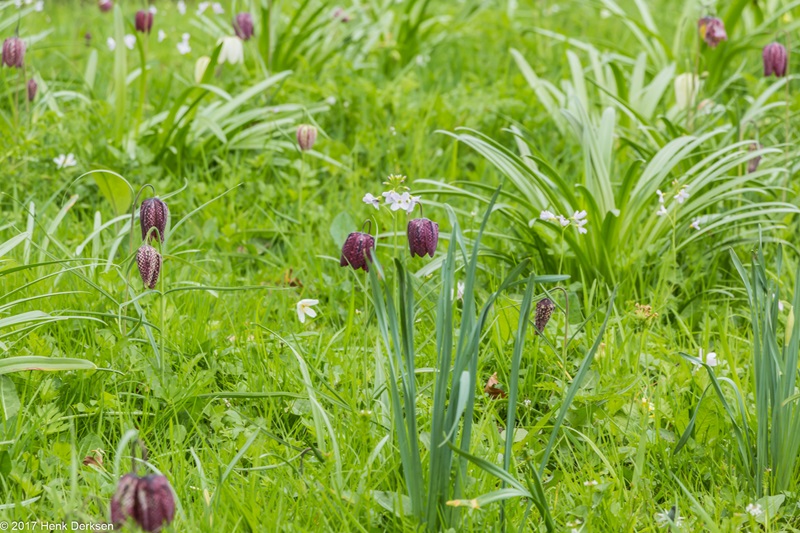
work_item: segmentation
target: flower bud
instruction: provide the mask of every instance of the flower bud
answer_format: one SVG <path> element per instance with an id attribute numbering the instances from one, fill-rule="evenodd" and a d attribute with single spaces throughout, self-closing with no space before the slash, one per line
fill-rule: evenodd
<path id="1" fill-rule="evenodd" d="M 101 12 L 106 12 L 110 11 L 113 7 L 113 1 L 111 0 L 99 0 L 98 2 L 98 6 Z"/>
<path id="2" fill-rule="evenodd" d="M 160 273 L 162 265 L 162 257 L 158 251 L 153 247 L 144 243 L 138 250 L 136 258 L 137 264 L 143 283 L 147 288 L 154 289 L 157 283 Z"/>
<path id="3" fill-rule="evenodd" d="M 747 168 L 747 172 L 752 173 L 756 171 L 759 165 L 761 158 L 760 154 L 752 158 L 748 161 Z M 759 150 L 762 148 L 760 144 L 756 143 L 751 143 L 747 150 L 751 152 Z"/>
<path id="4" fill-rule="evenodd" d="M 32 77 L 27 84 L 27 91 L 28 101 L 31 102 L 34 100 L 38 89 L 38 86 L 35 80 Z"/>
<path id="5" fill-rule="evenodd" d="M 135 28 L 137 32 L 149 34 L 152 28 L 154 15 L 149 11 L 141 10 L 136 13 L 135 18 Z"/>
<path id="6" fill-rule="evenodd" d="M 171 523 L 175 515 L 175 503 L 171 487 L 165 476 L 152 474 L 141 478 L 131 473 L 121 478 L 116 491 L 111 501 L 111 519 L 115 528 L 119 528 L 129 519 L 133 519 L 144 532 L 159 532 L 165 524 Z"/>
<path id="7" fill-rule="evenodd" d="M 26 47 L 25 43 L 17 37 L 9 37 L 3 42 L 2 55 L 2 63 L 9 67 L 22 68 L 24 64 L 24 59 Z"/>
<path id="8" fill-rule="evenodd" d="M 706 16 L 698 20 L 698 29 L 701 37 L 709 47 L 714 48 L 723 40 L 728 40 L 723 21 L 718 18 Z"/>
<path id="9" fill-rule="evenodd" d="M 163 242 L 164 240 L 169 210 L 166 203 L 158 198 L 150 198 L 143 201 L 140 208 L 140 223 L 143 241 L 150 231 L 150 241 L 157 239 Z M 157 237 L 155 231 L 151 232 L 151 228 L 157 230 Z"/>
<path id="10" fill-rule="evenodd" d="M 307 151 L 311 149 L 315 143 L 317 136 L 317 130 L 313 125 L 303 124 L 298 127 L 296 136 L 299 147 L 304 151 Z"/>
<path id="11" fill-rule="evenodd" d="M 356 270 L 361 269 L 368 271 L 369 269 L 368 263 L 371 259 L 369 256 L 369 251 L 375 248 L 375 243 L 374 239 L 370 234 L 361 232 L 351 232 L 347 238 L 343 246 L 341 255 L 340 266 L 344 267 L 349 265 Z"/>
<path id="12" fill-rule="evenodd" d="M 236 15 L 233 22 L 233 25 L 235 33 L 239 38 L 245 41 L 249 40 L 254 35 L 254 28 L 251 14 L 247 12 L 243 12 Z"/>
<path id="13" fill-rule="evenodd" d="M 538 334 L 543 332 L 555 308 L 555 304 L 549 298 L 545 298 L 537 302 L 535 313 L 534 323 Z"/>
<path id="14" fill-rule="evenodd" d="M 412 257 L 417 256 L 422 257 L 427 254 L 432 258 L 436 250 L 438 242 L 439 232 L 438 224 L 426 218 L 419 218 L 408 221 L 407 234 L 410 252 Z"/>
<path id="15" fill-rule="evenodd" d="M 777 42 L 773 42 L 764 48 L 762 54 L 764 66 L 764 76 L 768 77 L 773 74 L 777 77 L 785 77 L 788 67 L 788 56 L 786 48 Z"/>

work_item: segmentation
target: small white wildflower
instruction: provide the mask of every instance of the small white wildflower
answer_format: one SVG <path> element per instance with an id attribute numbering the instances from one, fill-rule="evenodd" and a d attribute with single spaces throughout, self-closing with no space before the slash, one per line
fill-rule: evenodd
<path id="1" fill-rule="evenodd" d="M 597 480 L 588 480 L 583 483 L 583 485 L 587 487 L 592 486 L 596 486 L 599 484 Z"/>
<path id="2" fill-rule="evenodd" d="M 756 517 L 760 516 L 763 512 L 762 508 L 759 504 L 755 504 L 751 503 L 746 506 L 746 512 L 751 515 L 751 516 Z"/>
<path id="3" fill-rule="evenodd" d="M 575 223 L 579 234 L 585 234 L 589 231 L 584 226 L 589 222 L 586 218 L 587 214 L 585 210 L 577 211 L 573 214 L 572 219 Z"/>
<path id="4" fill-rule="evenodd" d="M 708 352 L 706 355 L 701 347 L 699 351 L 698 359 L 707 365 L 711 367 L 716 367 L 719 363 L 717 359 L 717 354 L 714 352 Z M 695 370 L 699 369 L 701 365 L 695 365 Z"/>
<path id="5" fill-rule="evenodd" d="M 530 407 L 532 405 L 532 401 L 530 399 L 526 399 L 522 401 L 524 402 L 522 403 L 526 406 L 524 407 Z"/>
<path id="6" fill-rule="evenodd" d="M 312 307 L 319 304 L 319 300 L 315 299 L 301 299 L 296 305 L 296 310 L 298 318 L 301 323 L 305 323 L 307 317 L 313 318 L 317 316 L 317 311 Z"/>
<path id="7" fill-rule="evenodd" d="M 701 230 L 700 225 L 700 219 L 699 217 L 695 217 L 690 225 L 690 227 L 696 230 Z"/>
<path id="8" fill-rule="evenodd" d="M 156 7 L 151 5 L 149 8 L 149 12 L 153 14 L 153 15 L 157 14 L 157 9 Z"/>
<path id="9" fill-rule="evenodd" d="M 166 39 L 166 34 L 163 30 L 159 30 L 158 33 L 158 41 L 159 43 L 162 42 Z"/>
<path id="10" fill-rule="evenodd" d="M 124 43 L 126 47 L 131 51 L 134 47 L 136 43 L 136 38 L 134 35 L 130 34 L 126 34 L 124 37 Z"/>
<path id="11" fill-rule="evenodd" d="M 547 210 L 543 210 L 540 214 L 540 218 L 541 220 L 552 221 L 557 219 L 556 215 L 553 213 Z"/>
<path id="12" fill-rule="evenodd" d="M 185 15 L 186 11 L 186 4 L 184 0 L 179 0 L 177 3 L 177 7 L 179 14 L 184 15 Z"/>
<path id="13" fill-rule="evenodd" d="M 689 196 L 685 186 L 681 188 L 681 190 L 674 197 L 675 200 L 680 204 L 684 203 L 688 198 Z"/>
<path id="14" fill-rule="evenodd" d="M 327 105 L 332 106 L 336 104 L 337 100 L 335 96 L 330 96 L 326 98 L 325 101 Z"/>
<path id="15" fill-rule="evenodd" d="M 367 204 L 372 205 L 375 209 L 379 209 L 380 204 L 380 200 L 379 198 L 374 196 L 370 193 L 366 193 L 362 199 L 363 202 Z"/>
<path id="16" fill-rule="evenodd" d="M 205 2 L 200 2 L 197 7 L 197 14 L 201 14 L 210 6 L 210 2 L 204 1 Z"/>
<path id="17" fill-rule="evenodd" d="M 215 14 L 224 14 L 224 9 L 220 3 L 216 2 L 212 5 L 212 9 Z"/>
<path id="18" fill-rule="evenodd" d="M 683 524 L 684 518 L 678 515 L 677 509 L 674 505 L 671 509 L 660 512 L 655 514 L 654 518 L 656 522 L 659 527 L 666 527 L 670 525 L 674 525 L 679 527 Z"/>
<path id="19" fill-rule="evenodd" d="M 71 153 L 65 154 L 61 154 L 52 160 L 55 162 L 57 169 L 62 169 L 72 167 L 78 165 L 75 156 Z"/>
<path id="20" fill-rule="evenodd" d="M 566 218 L 562 215 L 558 215 L 557 218 L 561 226 L 564 227 L 568 226 L 570 224 L 570 220 Z"/>
<path id="21" fill-rule="evenodd" d="M 110 51 L 114 51 L 116 47 L 116 43 L 114 39 L 111 37 L 109 37 L 106 42 L 108 47 Z"/>
<path id="22" fill-rule="evenodd" d="M 191 52 L 191 48 L 189 44 L 190 35 L 187 33 L 182 33 L 182 41 L 179 43 L 177 45 L 178 52 L 182 55 L 186 55 Z"/>
<path id="23" fill-rule="evenodd" d="M 42 12 L 44 9 L 44 1 L 42 0 L 38 0 L 40 1 L 37 1 L 34 7 L 34 10 L 37 12 Z"/>
<path id="24" fill-rule="evenodd" d="M 668 213 L 668 212 L 664 205 L 661 205 L 658 210 L 657 209 L 656 215 L 660 217 L 666 216 Z"/>
<path id="25" fill-rule="evenodd" d="M 465 282 L 463 281 L 458 281 L 457 284 L 456 299 L 461 300 L 463 301 L 465 290 Z"/>
<path id="26" fill-rule="evenodd" d="M 656 191 L 657 196 L 658 194 L 659 202 L 660 204 L 664 204 L 665 199 L 665 195 L 660 189 Z"/>

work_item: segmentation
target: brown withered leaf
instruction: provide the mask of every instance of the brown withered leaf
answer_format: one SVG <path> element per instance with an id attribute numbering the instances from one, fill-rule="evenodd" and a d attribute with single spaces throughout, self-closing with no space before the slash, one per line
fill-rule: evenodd
<path id="1" fill-rule="evenodd" d="M 505 398 L 507 395 L 500 384 L 497 378 L 497 371 L 489 379 L 484 388 L 484 392 L 489 395 L 490 398 L 494 399 L 501 398 Z"/>
<path id="2" fill-rule="evenodd" d="M 303 283 L 297 277 L 293 277 L 293 269 L 290 268 L 288 271 L 284 272 L 282 280 L 278 282 L 285 286 L 294 287 L 298 287 L 303 288 Z"/>

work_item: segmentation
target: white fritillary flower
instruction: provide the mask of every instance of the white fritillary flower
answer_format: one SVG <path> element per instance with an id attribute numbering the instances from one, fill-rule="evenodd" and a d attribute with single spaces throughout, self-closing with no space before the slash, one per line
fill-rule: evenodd
<path id="1" fill-rule="evenodd" d="M 301 299 L 296 305 L 296 310 L 298 318 L 301 323 L 305 323 L 306 317 L 315 318 L 317 315 L 317 311 L 312 307 L 319 304 L 319 300 L 315 299 Z"/>

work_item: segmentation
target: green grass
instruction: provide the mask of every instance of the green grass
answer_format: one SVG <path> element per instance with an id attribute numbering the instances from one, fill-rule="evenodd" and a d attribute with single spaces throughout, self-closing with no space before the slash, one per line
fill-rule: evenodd
<path id="1" fill-rule="evenodd" d="M 0 68 L 0 399 L 0 520 L 106 523 L 117 480 L 131 468 L 133 439 L 140 438 L 148 452 L 136 469 L 166 474 L 178 500 L 177 517 L 167 531 L 679 531 L 794 531 L 800 528 L 796 428 L 798 324 L 791 309 L 800 303 L 798 284 L 797 82 L 762 76 L 761 48 L 774 40 L 791 44 L 790 76 L 798 59 L 800 1 L 721 2 L 709 11 L 725 21 L 729 40 L 710 50 L 697 36 L 696 20 L 709 13 L 692 1 L 369 0 L 341 5 L 351 20 L 333 18 L 334 4 L 317 0 L 253 0 L 223 3 L 224 15 L 159 1 L 150 37 L 134 32 L 133 15 L 146 4 L 119 1 L 105 14 L 91 2 L 45 0 L 44 9 L 0 1 L 0 40 L 18 33 L 28 44 L 24 69 Z M 405 234 L 406 214 L 363 204 L 365 192 L 380 196 L 390 175 L 399 175 L 441 230 L 435 258 L 411 258 Z M 153 291 L 143 288 L 134 259 L 139 240 L 138 203 L 154 194 L 168 202 L 171 215 L 160 282 Z M 378 243 L 370 273 L 338 266 L 342 243 L 367 220 Z M 216 64 L 234 12 L 251 12 L 257 32 L 244 46 L 244 65 Z M 686 108 L 678 106 L 675 77 L 698 73 L 703 83 Z M 587 211 L 586 234 L 539 216 L 544 209 L 563 216 Z M 541 335 L 533 327 L 536 302 L 548 295 L 558 307 Z M 311 151 L 299 151 L 294 135 L 299 124 L 315 124 L 320 134 Z M 303 298 L 319 300 L 316 317 L 299 322 L 295 305 Z M 492 397 L 482 389 L 495 372 L 506 397 Z M 717 353 L 717 366 L 696 367 L 698 351 Z M 31 77 L 39 84 L 36 100 L 27 103 L 23 87 Z M 72 152 L 76 166 L 58 170 L 52 159 Z M 208 55 L 212 65 L 196 81 L 195 62 Z M 190 33 L 190 54 L 177 53 L 182 33 Z M 664 193 L 669 214 L 659 218 L 657 189 Z M 123 44 L 126 33 L 138 37 L 132 51 Z M 663 522 L 673 505 L 680 524 Z M 748 162 L 761 155 L 759 169 L 748 173 Z M 685 185 L 689 197 L 681 204 L 674 198 Z"/>

